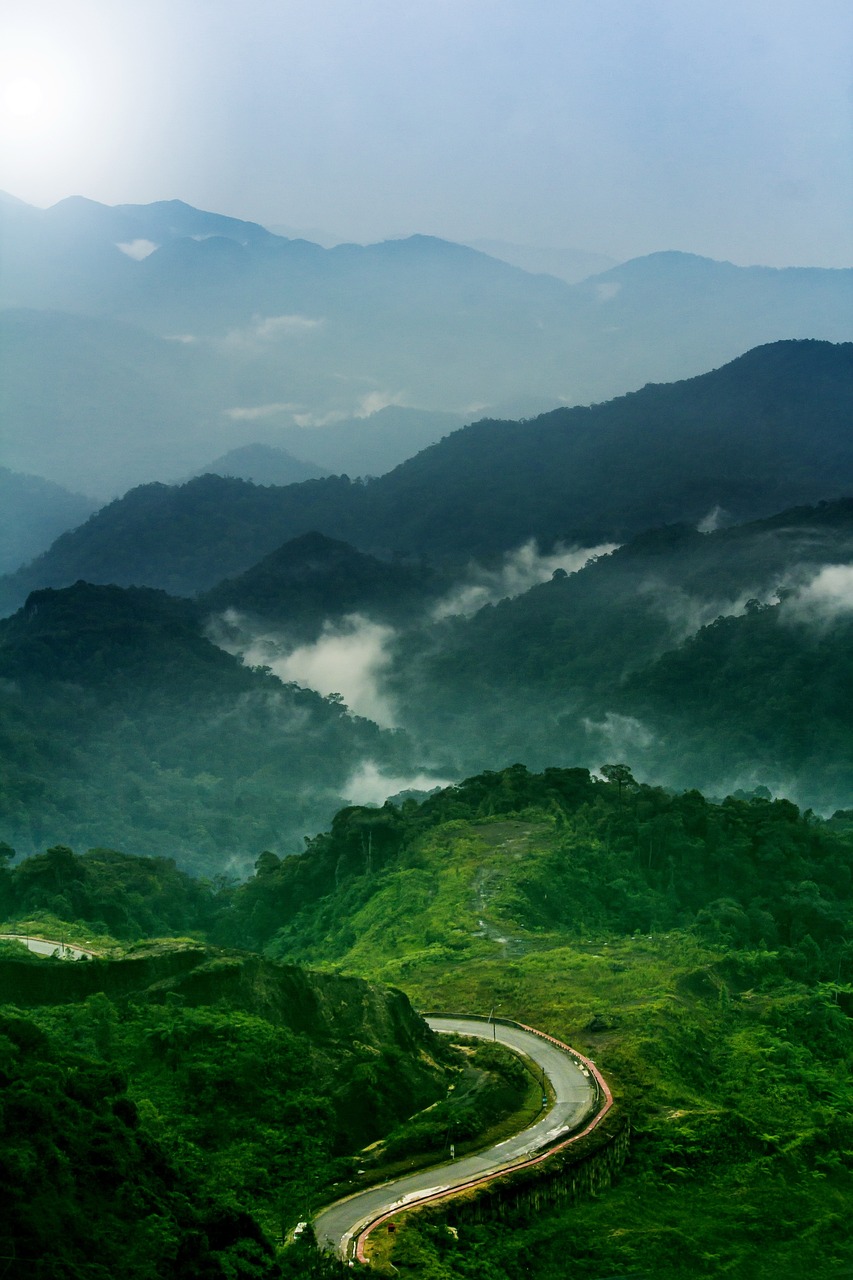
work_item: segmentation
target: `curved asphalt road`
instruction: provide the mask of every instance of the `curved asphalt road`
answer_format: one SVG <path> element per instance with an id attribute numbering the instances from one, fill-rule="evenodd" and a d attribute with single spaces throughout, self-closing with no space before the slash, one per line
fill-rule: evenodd
<path id="1" fill-rule="evenodd" d="M 430 1168 L 355 1194 L 324 1209 L 314 1218 L 314 1227 L 320 1247 L 337 1251 L 346 1259 L 352 1255 L 355 1239 L 361 1229 L 384 1213 L 441 1192 L 511 1167 L 555 1144 L 558 1138 L 577 1128 L 594 1111 L 597 1093 L 596 1086 L 586 1069 L 563 1049 L 534 1033 L 515 1027 L 462 1018 L 428 1017 L 427 1022 L 437 1033 L 454 1033 L 497 1041 L 524 1053 L 544 1071 L 554 1091 L 556 1102 L 542 1117 L 520 1133 L 484 1151 L 450 1163 Z"/>
<path id="2" fill-rule="evenodd" d="M 9 940 L 23 943 L 30 952 L 45 956 L 57 955 L 62 959 L 68 959 L 79 960 L 85 958 L 95 958 L 97 953 L 88 949 L 75 947 L 60 941 L 42 939 L 28 935 L 10 934 L 0 934 L 0 940 Z"/>
<path id="3" fill-rule="evenodd" d="M 552 1107 L 524 1131 L 482 1152 L 440 1165 L 352 1195 L 322 1210 L 313 1221 L 319 1246 L 336 1250 L 344 1259 L 351 1257 L 359 1231 L 384 1213 L 514 1166 L 556 1144 L 557 1140 L 573 1131 L 595 1110 L 597 1089 L 589 1071 L 564 1048 L 533 1032 L 518 1027 L 463 1018 L 431 1017 L 425 1019 L 434 1031 L 446 1034 L 455 1033 L 499 1042 L 520 1051 L 537 1064 L 548 1078 L 556 1098 Z M 34 952 L 72 958 L 94 957 L 96 953 L 59 942 L 1 933 L 0 938 L 22 940 Z"/>

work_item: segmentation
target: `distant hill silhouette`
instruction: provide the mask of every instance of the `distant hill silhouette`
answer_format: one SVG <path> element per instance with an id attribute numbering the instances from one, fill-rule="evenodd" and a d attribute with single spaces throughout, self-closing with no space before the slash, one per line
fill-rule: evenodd
<path id="1" fill-rule="evenodd" d="M 683 253 L 665 252 L 630 261 L 575 284 L 526 271 L 473 249 L 428 236 L 330 248 L 274 235 L 260 226 L 172 202 L 111 207 L 75 197 L 44 211 L 15 201 L 0 202 L 0 307 L 63 313 L 68 350 L 44 341 L 31 322 L 25 356 L 0 350 L 0 378 L 5 410 L 19 426 L 13 453 L 0 454 L 0 463 L 84 488 L 85 468 L 100 473 L 99 493 L 190 472 L 217 454 L 259 439 L 298 452 L 272 430 L 363 418 L 382 405 L 404 405 L 469 421 L 477 416 L 527 416 L 556 405 L 593 403 L 657 382 L 693 377 L 760 344 L 789 339 L 853 340 L 853 270 L 743 268 Z M 322 466 L 352 474 L 379 474 L 428 442 L 419 434 L 407 454 L 349 462 L 305 455 Z M 121 367 L 115 349 L 119 322 L 127 339 Z M 259 434 L 258 420 L 274 433 Z M 213 433 L 204 444 L 202 423 Z"/>
<path id="2" fill-rule="evenodd" d="M 287 450 L 259 443 L 236 448 L 198 469 L 197 474 L 211 474 L 248 480 L 259 485 L 286 485 L 320 477 L 328 473 L 325 469 L 291 454 Z"/>
<path id="3" fill-rule="evenodd" d="M 647 388 L 599 406 L 555 411 L 528 422 L 482 421 L 455 432 L 381 478 L 362 485 L 337 476 L 280 489 L 259 488 L 242 481 L 203 477 L 182 487 L 142 486 L 99 512 L 78 530 L 64 536 L 28 569 L 1 582 L 7 609 L 36 586 L 66 584 L 79 578 L 157 586 L 182 594 L 208 589 L 223 577 L 241 573 L 289 539 L 314 530 L 374 554 L 463 561 L 471 556 L 494 557 L 534 537 L 544 549 L 558 542 L 592 545 L 608 540 L 621 541 L 653 525 L 681 520 L 695 525 L 721 507 L 732 521 L 760 518 L 794 505 L 840 496 L 853 487 L 853 344 L 781 342 L 757 349 L 718 370 L 680 383 Z"/>
<path id="4" fill-rule="evenodd" d="M 0 572 L 12 572 L 48 548 L 61 533 L 80 525 L 97 506 L 95 501 L 45 480 L 39 476 L 18 473 L 0 466 Z"/>
<path id="5" fill-rule="evenodd" d="M 449 582 L 424 566 L 384 562 L 360 552 L 345 543 L 312 532 L 288 542 L 240 576 L 226 580 L 196 600 L 198 608 L 206 613 L 233 609 L 284 625 L 291 636 L 318 633 L 324 622 L 356 612 L 365 612 L 375 621 L 398 622 L 449 587 Z"/>
<path id="6" fill-rule="evenodd" d="M 412 409 L 392 405 L 360 418 L 351 418 L 317 427 L 284 426 L 277 430 L 276 439 L 299 458 L 319 462 L 327 471 L 352 476 L 380 476 L 461 426 L 466 421 L 461 415 Z"/>

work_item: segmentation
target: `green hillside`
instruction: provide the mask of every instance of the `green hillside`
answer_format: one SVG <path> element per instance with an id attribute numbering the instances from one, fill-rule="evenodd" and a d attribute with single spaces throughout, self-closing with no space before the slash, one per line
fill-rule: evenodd
<path id="1" fill-rule="evenodd" d="M 591 1279 L 607 1275 L 795 1277 L 805 1269 L 827 1279 L 853 1263 L 853 1244 L 844 1206 L 853 1188 L 849 1072 L 853 1057 L 853 955 L 849 942 L 853 848 L 845 822 L 822 823 L 788 803 L 758 798 L 711 804 L 696 792 L 677 795 L 637 784 L 617 765 L 599 782 L 582 770 L 551 770 L 533 776 L 521 767 L 473 778 L 418 805 L 348 810 L 298 858 L 268 863 L 236 895 L 224 926 L 280 957 L 311 957 L 314 963 L 394 981 L 425 1008 L 500 1014 L 546 1027 L 595 1057 L 635 1125 L 632 1153 L 620 1183 L 599 1200 L 564 1210 L 459 1230 L 458 1241 L 427 1225 L 405 1232 L 392 1258 L 403 1274 L 441 1278 L 480 1274 L 510 1280 L 529 1272 L 557 1280 L 570 1256 L 574 1274 Z"/>
<path id="2" fill-rule="evenodd" d="M 141 946 L 119 958 L 73 964 L 0 955 L 0 1035 L 4 1097 L 0 1175 L 4 1209 L 0 1238 L 6 1256 L 41 1261 L 34 1274 L 96 1280 L 119 1271 L 135 1280 L 169 1276 L 214 1280 L 326 1273 L 321 1264 L 293 1269 L 276 1261 L 277 1245 L 316 1202 L 334 1195 L 329 1184 L 348 1185 L 358 1149 L 393 1130 L 401 1120 L 442 1098 L 460 1073 L 452 1052 L 413 1013 L 404 995 L 350 979 L 316 975 L 258 959 L 179 943 Z"/>
<path id="3" fill-rule="evenodd" d="M 636 783 L 625 765 L 610 765 L 594 778 L 585 769 L 509 770 L 479 775 L 417 803 L 346 809 L 298 857 L 261 856 L 254 876 L 242 885 L 196 885 L 165 862 L 135 859 L 100 849 L 80 858 L 60 848 L 13 866 L 0 880 L 5 911 L 37 932 L 39 912 L 77 918 L 77 941 L 109 918 L 130 938 L 187 924 L 217 943 L 263 950 L 269 959 L 194 949 L 129 950 L 120 965 L 64 966 L 64 979 L 18 981 L 18 1000 L 50 1035 L 74 1036 L 75 1052 L 107 1044 L 121 1066 L 139 1034 L 162 1046 L 164 1019 L 170 1019 L 170 1074 L 162 1077 L 161 1048 L 128 1071 L 130 1099 L 149 1097 L 169 1134 L 177 1123 L 191 1171 L 213 1123 L 226 1141 L 204 1160 L 204 1185 L 223 1191 L 225 1173 L 253 1205 L 268 1204 L 272 1186 L 249 1175 L 264 1142 L 277 1152 L 273 1118 L 243 1135 L 245 1107 L 271 1107 L 280 1071 L 256 1070 L 278 1043 L 268 1027 L 282 984 L 305 981 L 277 963 L 308 959 L 327 974 L 317 982 L 351 982 L 343 973 L 390 981 L 422 1009 L 496 1014 L 541 1026 L 595 1057 L 633 1129 L 630 1158 L 616 1185 L 598 1199 L 478 1226 L 461 1224 L 456 1238 L 430 1222 L 414 1221 L 396 1237 L 391 1261 L 402 1274 L 441 1280 L 481 1275 L 493 1280 L 564 1277 L 567 1257 L 581 1280 L 640 1276 L 835 1277 L 853 1266 L 853 1242 L 847 1209 L 853 1188 L 853 1022 L 853 837 L 848 814 L 827 822 L 761 795 L 711 802 L 695 791 L 679 794 Z M 311 1055 L 312 1131 L 322 1140 L 339 1087 Z M 82 976 L 91 969 L 116 975 L 80 1006 Z M 345 1030 L 368 1047 L 398 1043 L 381 1019 L 367 1035 Z M 290 1035 L 306 1031 L 291 1019 L 305 1001 L 288 996 L 281 1018 Z M 419 1121 L 387 1144 L 388 1153 L 411 1151 Z M 377 1103 L 392 1088 L 372 1056 Z M 305 1147 L 299 1177 L 321 1175 Z M 357 1067 L 351 1085 L 360 1100 L 369 1096 Z M 244 1100 L 232 1082 L 257 1074 Z M 314 1275 L 310 1252 L 298 1254 L 301 1274 Z M 215 1045 L 216 1064 L 203 1067 L 198 1057 Z M 124 1011 L 115 1023 L 103 1000 Z"/>
<path id="4" fill-rule="evenodd" d="M 853 753 L 848 672 L 853 655 L 847 581 L 853 553 L 853 504 L 846 499 L 788 511 L 764 520 L 703 533 L 682 524 L 650 530 L 572 574 L 561 574 L 515 597 L 482 608 L 470 618 L 450 617 L 409 628 L 397 637 L 387 680 L 400 718 L 425 754 L 432 753 L 452 775 L 520 759 L 533 768 L 572 759 L 591 765 L 613 753 L 628 759 L 639 774 L 680 788 L 694 786 L 716 794 L 761 784 L 826 813 L 853 804 Z"/>
<path id="5" fill-rule="evenodd" d="M 0 837 L 24 854 L 52 844 L 107 845 L 131 852 L 173 855 L 204 873 L 248 868 L 264 847 L 287 853 L 328 822 L 329 816 L 347 798 L 347 781 L 368 759 L 393 771 L 409 767 L 405 737 L 381 732 L 372 722 L 351 716 L 340 702 L 282 682 L 266 670 L 249 669 L 204 638 L 194 605 L 159 592 L 78 584 L 65 590 L 33 593 L 24 609 L 0 625 Z"/>

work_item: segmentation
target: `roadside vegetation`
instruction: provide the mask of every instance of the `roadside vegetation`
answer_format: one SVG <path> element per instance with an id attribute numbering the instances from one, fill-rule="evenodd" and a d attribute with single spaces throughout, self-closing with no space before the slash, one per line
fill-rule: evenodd
<path id="1" fill-rule="evenodd" d="M 679 796 L 635 783 L 627 769 L 616 764 L 594 779 L 583 770 L 507 771 L 479 776 L 417 804 L 346 810 L 297 859 L 259 858 L 254 878 L 241 885 L 183 886 L 166 864 L 145 873 L 173 879 L 172 911 L 184 891 L 196 935 L 324 968 L 393 982 L 424 1010 L 490 1013 L 542 1026 L 595 1059 L 634 1126 L 629 1161 L 612 1191 L 572 1207 L 446 1231 L 439 1223 L 413 1216 L 394 1238 L 391 1260 L 400 1273 L 427 1280 L 552 1278 L 649 1277 L 836 1277 L 853 1267 L 848 1208 L 853 1191 L 853 1003 L 851 925 L 853 842 L 845 815 L 827 822 L 760 794 L 713 804 L 694 791 Z M 314 1170 L 342 1188 L 374 1159 L 384 1169 L 447 1145 L 451 1111 L 437 1096 L 409 1109 L 410 1120 L 387 1124 L 382 1145 L 353 1158 L 366 1142 L 336 1140 L 324 1125 L 334 1090 L 316 1070 L 303 1086 L 314 1101 L 288 1128 L 289 1154 L 263 1116 L 281 1090 L 279 1059 L 304 1066 L 305 1048 L 279 1052 L 278 1031 L 258 1029 L 246 1007 L 196 1009 L 181 1004 L 177 992 L 164 1004 L 146 1005 L 114 1024 L 104 1005 L 31 1010 L 25 1015 L 53 1045 L 127 1073 L 127 1092 L 149 1137 L 146 1097 L 160 1120 L 159 1140 L 195 1187 L 216 1198 L 230 1191 L 268 1239 L 278 1216 L 292 1222 L 302 1215 Z M 25 862 L 6 871 L 4 913 L 14 920 L 18 878 L 28 885 L 28 919 L 57 905 L 51 878 L 28 875 Z M 317 1275 L 303 1238 L 275 1264 Z M 352 1097 L 387 1088 L 387 1077 L 368 1072 L 351 1080 Z M 69 854 L 94 893 L 97 861 Z M 132 1047 L 154 1038 L 175 1065 Z M 470 1115 L 471 1127 L 496 1122 L 494 1113 Z M 112 1063 L 97 1045 L 109 1031 Z M 132 929 L 145 933 L 139 909 Z"/>

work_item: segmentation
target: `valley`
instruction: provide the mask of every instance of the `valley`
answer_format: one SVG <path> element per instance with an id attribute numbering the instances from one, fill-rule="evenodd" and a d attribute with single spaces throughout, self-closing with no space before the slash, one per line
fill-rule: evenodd
<path id="1" fill-rule="evenodd" d="M 833 1278 L 853 1272 L 853 1094 L 853 300 L 849 268 L 743 267 L 680 251 L 645 254 L 569 284 L 432 235 L 326 248 L 178 201 L 109 205 L 75 196 L 44 208 L 0 200 L 0 395 L 6 420 L 0 486 L 8 526 L 0 543 L 0 1005 L 1 1259 L 41 1280 L 325 1280 L 360 1271 L 425 1280 L 629 1280 Z"/>

